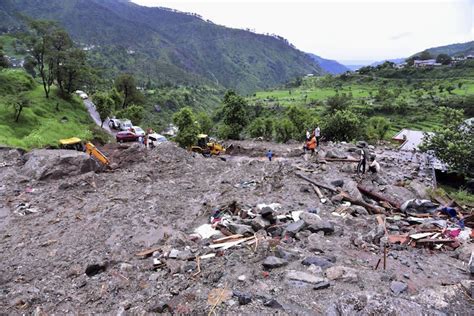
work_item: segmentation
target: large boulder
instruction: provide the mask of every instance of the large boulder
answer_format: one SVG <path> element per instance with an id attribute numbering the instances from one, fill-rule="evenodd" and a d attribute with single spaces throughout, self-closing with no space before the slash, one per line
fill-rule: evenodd
<path id="1" fill-rule="evenodd" d="M 334 149 L 329 149 L 326 153 L 326 158 L 332 158 L 345 159 L 347 158 L 347 154 L 341 151 L 342 150 Z"/>
<path id="2" fill-rule="evenodd" d="M 56 150 L 40 149 L 31 151 L 24 156 L 26 162 L 22 168 L 21 173 L 28 177 L 38 180 L 51 179 L 56 179 L 64 177 L 73 176 L 93 171 L 96 171 L 101 167 L 85 153 L 71 150 Z"/>

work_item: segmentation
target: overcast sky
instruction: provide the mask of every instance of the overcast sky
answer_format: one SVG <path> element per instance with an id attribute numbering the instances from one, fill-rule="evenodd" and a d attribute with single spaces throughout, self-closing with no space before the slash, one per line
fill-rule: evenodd
<path id="1" fill-rule="evenodd" d="M 253 1 L 247 0 L 173 0 L 131 0 L 136 3 L 148 6 L 160 6 L 198 14 L 218 24 L 243 29 L 249 28 L 259 33 L 273 33 L 283 36 L 301 50 L 339 61 L 372 61 L 409 56 L 426 48 L 437 46 L 474 40 L 474 0 L 440 0 L 436 1 L 418 0 L 311 0 L 280 1 L 258 0 Z"/>

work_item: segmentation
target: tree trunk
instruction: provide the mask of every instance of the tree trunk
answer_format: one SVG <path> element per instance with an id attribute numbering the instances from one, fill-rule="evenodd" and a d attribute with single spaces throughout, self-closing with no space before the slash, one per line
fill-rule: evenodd
<path id="1" fill-rule="evenodd" d="M 17 114 L 15 120 L 16 123 L 18 123 L 21 112 L 22 112 L 23 106 L 20 105 L 19 110 L 18 108 Z"/>

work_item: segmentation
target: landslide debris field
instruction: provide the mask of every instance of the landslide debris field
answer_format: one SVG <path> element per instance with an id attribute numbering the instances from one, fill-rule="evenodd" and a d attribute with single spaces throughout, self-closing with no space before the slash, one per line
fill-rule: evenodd
<path id="1" fill-rule="evenodd" d="M 472 261 L 472 209 L 455 205 L 458 217 L 463 213 L 465 226 L 449 216 L 433 210 L 437 205 L 411 199 L 427 198 L 426 190 L 432 182 L 419 156 L 400 153 L 386 147 L 372 148 L 383 169 L 379 175 L 356 176 L 354 163 L 344 161 L 357 156 L 352 144 L 324 144 L 317 156 L 304 156 L 298 145 L 281 145 L 259 142 L 235 142 L 231 156 L 205 158 L 166 143 L 153 150 L 147 150 L 136 145 L 110 145 L 103 149 L 112 159 L 115 170 L 102 172 L 84 153 L 58 150 L 35 150 L 26 154 L 6 148 L 0 150 L 0 238 L 1 255 L 0 276 L 0 310 L 2 314 L 34 314 L 99 313 L 138 314 L 148 313 L 203 314 L 282 314 L 299 315 L 382 314 L 386 315 L 455 314 L 467 315 L 473 312 Z M 271 163 L 262 158 L 269 147 L 276 153 Z"/>

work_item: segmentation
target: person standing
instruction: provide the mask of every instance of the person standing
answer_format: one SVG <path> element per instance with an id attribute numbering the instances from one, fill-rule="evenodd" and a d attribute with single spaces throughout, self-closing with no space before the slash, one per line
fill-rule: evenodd
<path id="1" fill-rule="evenodd" d="M 320 141 L 321 133 L 319 125 L 315 128 L 314 134 L 315 134 L 316 141 L 316 145 L 319 149 L 320 143 Z"/>
<path id="2" fill-rule="evenodd" d="M 310 140 L 310 136 L 311 136 L 309 131 L 307 129 L 306 134 L 306 141 L 309 141 Z"/>
<path id="3" fill-rule="evenodd" d="M 364 173 L 365 175 L 367 161 L 369 158 L 370 154 L 368 149 L 366 145 L 364 143 L 364 145 L 360 151 L 360 159 L 359 163 L 357 167 L 357 173 L 358 175 L 361 171 L 363 175 Z"/>
<path id="4" fill-rule="evenodd" d="M 316 145 L 316 138 L 314 135 L 308 143 L 307 142 L 307 147 L 311 152 L 311 154 L 314 154 Z"/>
<path id="5" fill-rule="evenodd" d="M 271 149 L 269 149 L 266 155 L 269 161 L 270 161 L 271 163 L 272 159 L 273 154 Z"/>
<path id="6" fill-rule="evenodd" d="M 369 172 L 375 173 L 379 173 L 381 170 L 380 164 L 375 160 L 375 157 L 371 157 L 370 160 L 371 161 L 369 167 Z"/>

